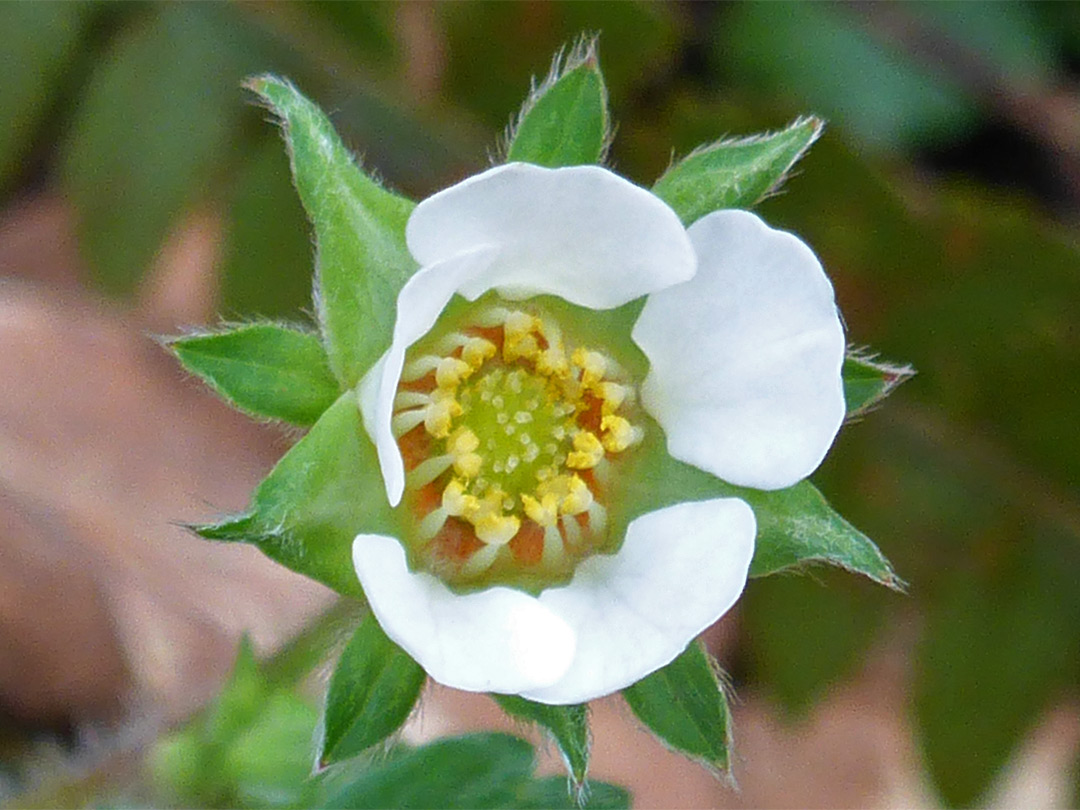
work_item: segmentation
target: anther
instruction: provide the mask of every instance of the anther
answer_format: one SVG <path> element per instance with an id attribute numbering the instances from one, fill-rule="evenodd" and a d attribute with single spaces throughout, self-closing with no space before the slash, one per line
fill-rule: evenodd
<path id="1" fill-rule="evenodd" d="M 506 544 L 516 535 L 520 528 L 520 519 L 515 516 L 489 514 L 477 520 L 474 524 L 477 537 L 486 544 L 500 546 Z"/>
<path id="2" fill-rule="evenodd" d="M 461 381 L 473 373 L 473 367 L 463 360 L 452 357 L 444 357 L 439 362 L 435 370 L 437 386 L 442 389 L 452 389 L 459 385 Z"/>
<path id="3" fill-rule="evenodd" d="M 608 360 L 602 353 L 579 348 L 574 351 L 572 358 L 573 362 L 582 369 L 582 384 L 587 387 L 591 387 L 602 380 L 608 368 Z"/>
<path id="4" fill-rule="evenodd" d="M 644 434 L 642 428 L 632 425 L 626 418 L 616 415 L 607 415 L 602 417 L 601 428 L 604 432 L 603 445 L 608 452 L 616 453 L 621 452 L 642 440 Z"/>
<path id="5" fill-rule="evenodd" d="M 604 448 L 599 439 L 591 432 L 583 430 L 575 435 L 573 439 L 574 450 L 567 455 L 566 465 L 574 469 L 589 469 L 595 466 L 603 458 Z"/>

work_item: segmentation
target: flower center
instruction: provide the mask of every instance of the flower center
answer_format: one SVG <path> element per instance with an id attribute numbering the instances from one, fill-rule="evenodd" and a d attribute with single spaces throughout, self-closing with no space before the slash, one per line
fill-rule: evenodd
<path id="1" fill-rule="evenodd" d="M 393 427 L 406 467 L 406 502 L 417 518 L 415 536 L 408 539 L 414 562 L 452 584 L 475 586 L 499 583 L 543 585 L 569 577 L 579 560 L 599 550 L 607 540 L 605 499 L 615 458 L 641 441 L 642 429 L 630 421 L 636 396 L 627 375 L 610 356 L 594 349 L 568 346 L 554 319 L 516 309 L 485 305 L 456 330 L 431 336 L 409 352 L 395 401 Z"/>

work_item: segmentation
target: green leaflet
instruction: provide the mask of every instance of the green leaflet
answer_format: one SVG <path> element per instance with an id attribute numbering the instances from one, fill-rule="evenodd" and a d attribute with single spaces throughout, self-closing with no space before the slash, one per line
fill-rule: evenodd
<path id="1" fill-rule="evenodd" d="M 287 81 L 268 75 L 254 78 L 246 84 L 280 117 L 298 192 L 314 228 L 317 247 L 317 291 L 318 312 L 331 365 L 342 386 L 351 389 L 390 344 L 395 316 L 395 303 L 398 292 L 417 267 L 405 245 L 404 229 L 414 203 L 386 190 L 359 169 L 323 112 Z"/>
<path id="2" fill-rule="evenodd" d="M 363 531 L 399 535 L 396 517 L 388 503 L 375 451 L 363 428 L 355 393 L 348 390 L 326 411 L 305 437 L 293 446 L 256 490 L 248 513 L 215 524 L 191 527 L 204 539 L 253 543 L 271 558 L 293 570 L 321 582 L 342 594 L 363 598 L 352 564 L 351 550 L 354 537 Z"/>
<path id="3" fill-rule="evenodd" d="M 878 361 L 862 353 L 849 351 L 842 368 L 844 392 L 847 409 L 847 418 L 861 416 L 873 408 L 894 391 L 898 386 L 912 377 L 916 373 L 911 366 L 901 366 Z"/>
<path id="4" fill-rule="evenodd" d="M 532 91 L 522 108 L 507 151 L 506 161 L 521 161 L 548 167 L 601 163 L 607 145 L 610 128 L 606 87 L 598 62 L 595 39 L 584 41 L 572 50 L 564 66 L 560 66 L 561 58 L 557 57 L 546 80 Z"/>
<path id="5" fill-rule="evenodd" d="M 396 732 L 406 720 L 415 705 L 426 679 L 425 671 L 406 653 L 385 635 L 373 615 L 369 614 L 363 620 L 344 650 L 331 677 L 327 694 L 322 735 L 319 745 L 318 764 L 323 767 L 357 755 Z"/>
<path id="6" fill-rule="evenodd" d="M 587 774 L 591 741 L 589 729 L 587 705 L 551 705 L 534 702 L 518 696 L 494 694 L 492 696 L 505 712 L 515 718 L 540 725 L 548 732 L 558 745 L 574 784 L 580 788 L 584 784 Z"/>
<path id="7" fill-rule="evenodd" d="M 684 754 L 700 760 L 726 775 L 730 770 L 731 718 L 725 694 L 717 676 L 716 665 L 699 642 L 693 642 L 671 663 L 624 690 L 622 694 L 638 718 L 667 745 Z"/>
<path id="8" fill-rule="evenodd" d="M 685 158 L 671 166 L 654 184 L 652 191 L 671 206 L 687 226 L 710 212 L 726 208 L 751 208 L 774 191 L 784 182 L 791 168 L 820 135 L 824 124 L 820 119 L 809 117 L 796 120 L 787 128 L 778 132 L 734 140 L 724 140 L 700 147 Z"/>
<path id="9" fill-rule="evenodd" d="M 170 339 L 167 344 L 186 369 L 199 376 L 219 394 L 240 408 L 253 414 L 282 420 L 304 426 L 312 425 L 340 394 L 339 386 L 329 367 L 325 351 L 317 336 L 278 324 L 258 323 L 238 326 L 222 332 L 194 335 Z"/>
<path id="10" fill-rule="evenodd" d="M 391 752 L 388 760 L 368 768 L 339 785 L 331 785 L 319 806 L 330 808 L 444 808 L 451 810 L 510 808 L 578 808 L 561 778 L 536 780 L 531 776 L 535 765 L 533 750 L 526 741 L 500 733 L 479 733 L 453 738 L 445 738 L 416 749 Z M 627 808 L 630 799 L 625 791 L 612 785 L 595 783 L 591 798 L 582 806 L 600 808 Z"/>

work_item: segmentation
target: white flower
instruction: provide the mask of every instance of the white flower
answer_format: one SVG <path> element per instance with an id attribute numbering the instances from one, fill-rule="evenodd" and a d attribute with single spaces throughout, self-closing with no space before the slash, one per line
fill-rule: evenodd
<path id="1" fill-rule="evenodd" d="M 431 436 L 447 436 L 462 408 L 442 390 L 453 391 L 494 352 L 481 339 L 458 337 L 476 345 L 441 363 L 438 391 L 400 394 L 401 377 L 436 369 L 435 361 L 410 371 L 405 350 L 428 334 L 455 293 L 473 301 L 493 288 L 508 302 L 546 293 L 590 309 L 607 309 L 649 295 L 631 335 L 651 364 L 640 386 L 641 406 L 661 425 L 671 455 L 734 484 L 763 489 L 787 488 L 818 467 L 845 416 L 840 370 L 845 342 L 831 286 L 814 254 L 795 236 L 768 228 L 758 217 L 744 211 L 715 211 L 684 230 L 675 213 L 657 197 L 600 167 L 550 169 L 511 163 L 485 172 L 422 201 L 407 224 L 407 243 L 421 267 L 400 292 L 392 347 L 360 384 L 360 402 L 366 428 L 376 444 L 388 498 L 396 506 L 407 489 L 405 464 L 395 436 L 424 420 Z M 678 503 L 632 520 L 617 554 L 595 554 L 577 563 L 570 582 L 531 593 L 500 585 L 461 595 L 429 571 L 409 571 L 404 546 L 394 537 L 360 534 L 353 546 L 355 568 L 371 606 L 386 633 L 421 663 L 434 680 L 461 689 L 515 694 L 551 704 L 577 703 L 620 690 L 672 661 L 695 636 L 725 613 L 742 593 L 753 551 L 756 526 L 752 510 L 737 498 Z M 464 514 L 482 541 L 475 556 L 488 566 L 523 523 L 516 517 L 467 494 L 485 451 L 480 430 L 458 428 L 424 472 L 454 476 L 433 512 L 435 524 Z M 576 353 L 570 380 L 608 392 L 602 449 L 594 434 L 579 440 L 555 462 L 582 470 L 640 440 L 640 430 L 616 412 L 632 387 L 611 371 L 601 351 Z M 540 485 L 534 495 L 520 493 L 527 513 L 558 542 L 582 526 L 602 524 L 605 514 L 571 468 L 556 498 Z M 526 345 L 535 362 L 567 363 L 561 355 L 539 360 L 543 347 L 562 347 L 556 327 L 519 325 L 533 318 L 509 305 L 500 310 L 506 341 L 546 339 Z M 394 416 L 396 396 L 421 405 Z M 576 478 L 580 498 L 566 496 Z"/>

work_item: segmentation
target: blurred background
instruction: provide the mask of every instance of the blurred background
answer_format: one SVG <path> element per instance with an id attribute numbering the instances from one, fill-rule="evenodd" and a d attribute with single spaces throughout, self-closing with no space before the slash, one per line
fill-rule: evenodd
<path id="1" fill-rule="evenodd" d="M 797 232 L 817 250 L 834 281 L 851 340 L 919 370 L 880 410 L 845 428 L 816 480 L 838 509 L 879 543 L 911 588 L 901 596 L 839 571 L 753 581 L 738 608 L 707 636 L 734 684 L 738 793 L 651 741 L 617 697 L 594 706 L 594 776 L 628 785 L 641 807 L 1076 806 L 1080 803 L 1080 324 L 1080 5 L 1072 3 L 268 3 L 190 4 L 6 2 L 0 11 L 0 800 L 26 807 L 126 801 L 265 805 L 268 794 L 236 792 L 234 784 L 166 798 L 170 772 L 159 741 L 218 693 L 246 631 L 288 703 L 216 779 L 295 780 L 306 771 L 325 656 L 342 638 L 352 609 L 248 549 L 193 540 L 177 524 L 236 509 L 296 435 L 236 415 L 184 375 L 150 335 L 257 316 L 309 322 L 312 245 L 278 133 L 239 88 L 242 77 L 267 70 L 286 74 L 328 111 L 348 144 L 391 186 L 418 199 L 487 166 L 503 129 L 557 49 L 583 32 L 597 33 L 617 129 L 610 165 L 645 186 L 698 143 L 782 126 L 799 114 L 820 114 L 830 125 L 782 193 L 759 207 L 770 223 Z M 405 736 L 417 741 L 464 729 L 508 726 L 488 699 L 432 688 Z M 541 768 L 559 772 L 550 751 Z"/>

